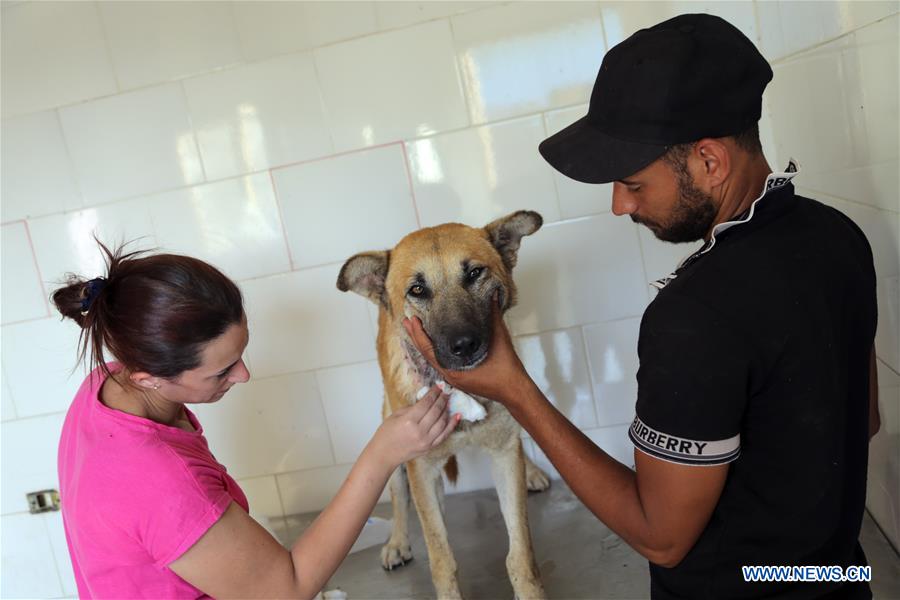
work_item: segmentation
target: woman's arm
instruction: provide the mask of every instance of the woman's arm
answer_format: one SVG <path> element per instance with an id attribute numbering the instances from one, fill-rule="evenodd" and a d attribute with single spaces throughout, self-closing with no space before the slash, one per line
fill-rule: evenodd
<path id="1" fill-rule="evenodd" d="M 233 503 L 216 523 L 186 552 L 169 566 L 178 575 L 207 594 L 217 598 L 270 598 L 275 597 L 310 598 L 319 592 L 346 556 L 379 498 L 392 472 L 401 464 L 439 445 L 452 431 L 458 421 L 447 414 L 447 397 L 434 389 L 413 407 L 396 412 L 384 422 L 362 453 L 335 497 L 288 552 L 241 508 Z"/>

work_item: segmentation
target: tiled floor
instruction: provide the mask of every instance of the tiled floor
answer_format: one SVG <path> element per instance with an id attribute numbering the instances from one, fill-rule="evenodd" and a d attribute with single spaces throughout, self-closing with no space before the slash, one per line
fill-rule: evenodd
<path id="1" fill-rule="evenodd" d="M 547 594 L 552 598 L 608 598 L 631 599 L 649 597 L 647 562 L 588 512 L 561 481 L 555 481 L 548 492 L 530 495 L 528 503 L 536 555 Z M 463 597 L 491 599 L 514 597 L 505 570 L 507 539 L 494 489 L 447 496 L 446 519 L 459 570 L 459 583 Z M 349 600 L 370 599 L 434 598 L 424 544 L 418 519 L 411 519 L 411 540 L 415 559 L 407 565 L 391 572 L 383 571 L 380 562 L 380 545 L 350 555 L 325 589 L 340 588 L 348 594 Z M 867 514 L 863 526 L 861 540 L 873 570 L 872 588 L 876 599 L 900 599 L 900 559 Z M 275 531 L 284 542 L 295 539 L 317 514 L 310 513 L 288 517 L 287 528 Z M 374 515 L 390 519 L 390 504 L 381 504 Z"/>

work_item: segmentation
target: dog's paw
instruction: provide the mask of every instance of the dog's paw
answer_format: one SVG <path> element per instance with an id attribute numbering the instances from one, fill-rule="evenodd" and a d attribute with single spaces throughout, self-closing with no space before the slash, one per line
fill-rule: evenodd
<path id="1" fill-rule="evenodd" d="M 526 486 L 528 491 L 539 492 L 547 490 L 550 486 L 550 479 L 541 469 L 529 461 L 526 461 Z"/>
<path id="2" fill-rule="evenodd" d="M 410 545 L 407 543 L 398 543 L 390 541 L 382 547 L 381 554 L 382 565 L 385 570 L 392 570 L 398 567 L 403 566 L 413 559 Z"/>

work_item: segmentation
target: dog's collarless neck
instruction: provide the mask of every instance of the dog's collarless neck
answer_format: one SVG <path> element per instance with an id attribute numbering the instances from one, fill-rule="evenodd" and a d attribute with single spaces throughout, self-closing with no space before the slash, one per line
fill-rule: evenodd
<path id="1" fill-rule="evenodd" d="M 402 346 L 405 358 L 411 366 L 414 372 L 419 379 L 419 387 L 431 387 L 440 379 L 439 375 L 435 368 L 431 366 L 419 350 L 414 346 L 410 340 L 404 338 Z"/>

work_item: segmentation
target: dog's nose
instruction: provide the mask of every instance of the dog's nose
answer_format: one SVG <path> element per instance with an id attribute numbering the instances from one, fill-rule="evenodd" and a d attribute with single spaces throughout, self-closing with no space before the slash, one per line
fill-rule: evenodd
<path id="1" fill-rule="evenodd" d="M 466 357 L 470 356 L 479 348 L 481 341 L 475 335 L 463 334 L 454 338 L 451 343 L 451 351 L 455 356 L 462 357 Z"/>

